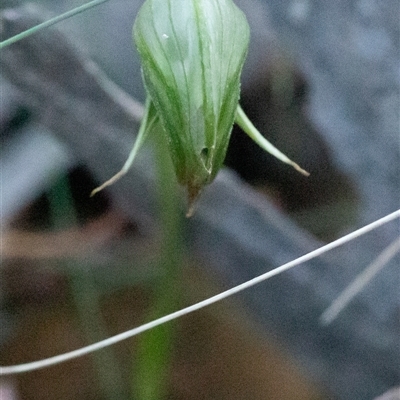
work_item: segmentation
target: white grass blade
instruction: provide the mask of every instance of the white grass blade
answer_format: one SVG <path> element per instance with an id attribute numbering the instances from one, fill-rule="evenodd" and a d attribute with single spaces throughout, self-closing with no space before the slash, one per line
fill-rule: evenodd
<path id="1" fill-rule="evenodd" d="M 305 262 L 315 258 L 333 249 L 343 245 L 395 219 L 400 217 L 400 209 L 392 213 L 347 235 L 317 249 L 290 262 L 228 290 L 180 310 L 130 330 L 93 344 L 73 351 L 38 361 L 9 366 L 0 367 L 0 375 L 8 375 L 36 370 L 46 367 L 62 363 L 88 354 L 132 337 L 168 322 L 220 301 L 255 285 Z"/>
<path id="2" fill-rule="evenodd" d="M 326 325 L 330 324 L 338 315 L 350 302 L 356 295 L 362 291 L 365 287 L 400 251 L 400 237 L 392 242 L 389 246 L 384 249 L 374 261 L 357 276 L 354 280 L 336 299 L 324 312 L 321 316 L 320 320 L 321 324 Z"/>

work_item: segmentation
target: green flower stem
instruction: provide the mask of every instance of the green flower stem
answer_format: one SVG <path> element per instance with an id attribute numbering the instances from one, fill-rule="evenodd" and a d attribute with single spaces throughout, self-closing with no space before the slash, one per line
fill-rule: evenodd
<path id="1" fill-rule="evenodd" d="M 300 167 L 298 164 L 291 160 L 268 141 L 257 129 L 249 119 L 240 106 L 238 104 L 235 121 L 246 134 L 263 149 L 271 154 L 281 161 L 292 166 L 293 167 L 302 174 L 309 177 L 309 173 Z"/>
<path id="2" fill-rule="evenodd" d="M 94 0 L 81 6 L 75 8 L 51 19 L 35 26 L 8 39 L 0 42 L 0 50 L 5 47 L 25 38 L 57 23 L 64 20 L 83 12 L 91 8 L 101 4 L 109 0 Z"/>
<path id="3" fill-rule="evenodd" d="M 160 268 L 162 272 L 155 286 L 153 304 L 146 319 L 151 320 L 165 315 L 178 308 L 181 295 L 180 277 L 183 264 L 183 255 L 182 230 L 179 194 L 173 168 L 166 141 L 163 132 L 152 132 L 157 163 L 159 214 L 159 218 L 161 225 L 162 243 Z M 134 398 L 145 400 L 158 400 L 166 397 L 167 381 L 170 364 L 170 356 L 174 340 L 175 324 L 165 324 L 148 332 L 139 343 L 137 348 L 134 366 L 133 388 Z"/>

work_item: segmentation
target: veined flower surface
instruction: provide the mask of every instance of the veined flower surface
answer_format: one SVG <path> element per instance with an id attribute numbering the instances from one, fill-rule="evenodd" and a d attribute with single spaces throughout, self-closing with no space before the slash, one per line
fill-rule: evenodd
<path id="1" fill-rule="evenodd" d="M 190 203 L 196 198 L 204 186 L 212 181 L 223 164 L 238 104 L 240 89 L 240 77 L 247 51 L 249 40 L 249 27 L 244 15 L 231 0 L 146 0 L 139 12 L 133 28 L 133 35 L 142 63 L 143 76 L 146 88 L 160 119 L 162 127 L 167 138 L 169 149 L 179 183 L 187 187 Z"/>
<path id="2" fill-rule="evenodd" d="M 222 166 L 224 161 L 234 121 L 262 148 L 284 162 L 291 165 L 305 176 L 309 174 L 273 146 L 256 128 L 247 117 L 239 105 L 241 71 L 247 54 L 250 36 L 248 23 L 242 11 L 230 0 L 146 0 L 140 9 L 133 27 L 133 38 L 141 58 L 143 79 L 148 93 L 145 114 L 134 146 L 123 168 L 115 175 L 99 187 L 92 191 L 92 195 L 115 182 L 128 171 L 140 147 L 152 129 L 162 130 L 166 139 L 178 182 L 187 188 L 189 203 L 189 216 L 193 210 L 193 203 L 205 185 L 211 183 Z"/>

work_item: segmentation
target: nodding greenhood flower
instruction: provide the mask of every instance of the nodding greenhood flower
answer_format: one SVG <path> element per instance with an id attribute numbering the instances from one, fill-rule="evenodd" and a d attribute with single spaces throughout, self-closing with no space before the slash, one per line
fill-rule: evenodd
<path id="1" fill-rule="evenodd" d="M 190 205 L 196 199 L 204 186 L 212 182 L 224 161 L 233 124 L 235 120 L 258 144 L 284 161 L 294 164 L 262 137 L 247 118 L 238 105 L 240 90 L 240 76 L 247 52 L 250 36 L 248 23 L 244 15 L 231 0 L 146 0 L 139 11 L 133 27 L 133 38 L 141 59 L 144 83 L 148 93 L 148 100 L 146 104 L 146 113 L 133 150 L 122 171 L 95 191 L 99 190 L 113 182 L 126 172 L 133 160 L 134 156 L 144 137 L 157 119 L 165 134 L 178 182 L 187 188 Z"/>
<path id="2" fill-rule="evenodd" d="M 249 26 L 244 15 L 231 0 L 147 0 L 140 10 L 133 28 L 133 37 L 141 58 L 144 82 L 150 97 L 158 113 L 167 138 L 170 152 L 178 181 L 188 189 L 189 202 L 194 200 L 204 186 L 212 181 L 223 164 L 240 94 L 240 77 L 249 44 Z"/>

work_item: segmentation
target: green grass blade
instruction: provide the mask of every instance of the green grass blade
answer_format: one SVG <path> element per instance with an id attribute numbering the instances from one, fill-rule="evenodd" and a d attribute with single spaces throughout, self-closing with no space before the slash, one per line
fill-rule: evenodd
<path id="1" fill-rule="evenodd" d="M 81 6 L 75 8 L 51 19 L 35 26 L 10 38 L 0 42 L 0 50 L 5 47 L 21 40 L 44 29 L 49 27 L 62 21 L 85 11 L 109 0 L 94 0 Z"/>

